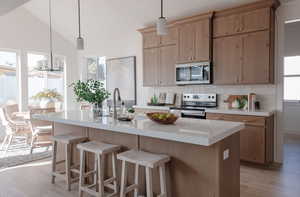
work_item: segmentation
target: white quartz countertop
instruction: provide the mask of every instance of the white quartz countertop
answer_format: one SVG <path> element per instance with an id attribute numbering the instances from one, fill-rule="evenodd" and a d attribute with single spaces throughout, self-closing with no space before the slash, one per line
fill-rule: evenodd
<path id="1" fill-rule="evenodd" d="M 67 111 L 65 112 L 34 115 L 33 116 L 34 119 L 43 120 L 59 123 L 68 124 L 72 125 L 111 131 L 122 133 L 137 135 L 156 138 L 199 145 L 205 146 L 209 146 L 243 129 L 245 124 L 241 123 L 221 121 L 217 120 L 205 120 L 195 119 L 179 118 L 174 125 L 162 125 L 154 122 L 143 116 L 137 116 L 132 122 L 125 122 L 117 121 L 110 117 L 103 117 L 94 119 L 92 113 L 88 111 Z"/>
<path id="2" fill-rule="evenodd" d="M 207 108 L 204 110 L 208 113 L 218 113 L 225 114 L 242 115 L 259 116 L 268 117 L 273 115 L 274 113 L 274 111 L 268 111 L 258 110 L 254 111 L 238 110 L 230 109 L 212 108 Z M 168 106 L 146 106 L 140 105 L 138 106 L 134 106 L 134 108 L 141 109 L 162 110 L 170 110 L 170 107 Z"/>

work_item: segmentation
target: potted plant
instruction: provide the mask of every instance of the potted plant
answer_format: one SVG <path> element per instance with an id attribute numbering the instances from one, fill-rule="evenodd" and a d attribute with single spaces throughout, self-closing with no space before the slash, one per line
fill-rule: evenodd
<path id="1" fill-rule="evenodd" d="M 104 84 L 102 82 L 91 79 L 90 79 L 85 82 L 80 80 L 79 80 L 71 84 L 71 87 L 73 87 L 73 90 L 76 96 L 76 101 L 81 102 L 85 101 L 91 104 L 92 104 L 95 115 L 101 115 L 102 111 L 102 105 L 103 101 L 110 97 L 110 93 L 104 88 Z"/>

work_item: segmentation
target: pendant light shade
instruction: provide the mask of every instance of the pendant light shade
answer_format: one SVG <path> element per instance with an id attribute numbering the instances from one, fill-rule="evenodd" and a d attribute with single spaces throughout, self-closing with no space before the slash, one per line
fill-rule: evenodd
<path id="1" fill-rule="evenodd" d="M 77 49 L 80 50 L 84 50 L 84 40 L 81 35 L 81 17 L 80 4 L 80 0 L 78 0 L 78 25 L 79 35 L 77 39 Z"/>
<path id="2" fill-rule="evenodd" d="M 165 17 L 160 17 L 157 22 L 157 34 L 160 35 L 167 35 L 168 33 L 167 25 L 167 21 Z"/>
<path id="3" fill-rule="evenodd" d="M 82 37 L 78 37 L 77 40 L 77 49 L 80 50 L 84 50 L 84 39 Z"/>
<path id="4" fill-rule="evenodd" d="M 167 35 L 168 33 L 167 23 L 167 19 L 163 16 L 163 0 L 161 0 L 161 15 L 158 19 L 157 24 L 157 34 L 160 35 Z"/>

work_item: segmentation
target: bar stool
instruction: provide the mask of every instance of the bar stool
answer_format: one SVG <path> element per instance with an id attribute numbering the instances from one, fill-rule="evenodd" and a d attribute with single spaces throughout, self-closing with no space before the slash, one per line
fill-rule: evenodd
<path id="1" fill-rule="evenodd" d="M 62 135 L 52 136 L 53 143 L 53 147 L 52 166 L 52 184 L 56 183 L 55 182 L 55 178 L 57 177 L 61 177 L 65 179 L 67 183 L 67 190 L 70 191 L 71 189 L 71 184 L 78 181 L 78 177 L 76 178 L 72 178 L 72 172 L 78 174 L 79 176 L 79 170 L 75 167 L 78 167 L 72 163 L 73 159 L 73 146 L 79 143 L 85 142 L 89 138 L 82 136 Z M 60 161 L 56 162 L 57 152 L 57 143 L 61 143 L 65 145 L 65 160 Z M 56 165 L 62 163 L 65 162 L 65 171 L 56 171 Z"/>
<path id="2" fill-rule="evenodd" d="M 141 166 L 145 167 L 146 175 L 146 185 L 147 197 L 153 197 L 152 176 L 152 169 L 157 168 L 159 169 L 160 183 L 161 194 L 157 197 L 167 197 L 166 180 L 166 163 L 170 161 L 170 157 L 168 155 L 154 154 L 142 151 L 130 150 L 131 151 L 124 152 L 117 155 L 117 158 L 122 161 L 122 165 L 121 186 L 120 197 L 125 197 L 127 193 L 128 193 L 134 190 L 134 197 L 138 197 L 139 189 L 139 167 Z M 134 184 L 127 186 L 127 162 L 135 164 L 135 177 Z"/>
<path id="3" fill-rule="evenodd" d="M 80 151 L 80 168 L 79 191 L 79 196 L 82 197 L 84 192 L 94 196 L 101 197 L 108 197 L 115 196 L 118 192 L 117 172 L 116 169 L 116 153 L 120 150 L 121 146 L 92 141 L 87 143 L 78 144 L 77 147 Z M 105 180 L 104 177 L 104 173 L 105 157 L 110 154 L 112 155 L 112 177 Z M 87 172 L 85 172 L 86 151 L 87 152 L 93 153 L 95 156 L 94 170 Z M 94 180 L 93 184 L 85 185 L 85 178 L 91 175 L 94 175 Z M 112 193 L 105 194 L 104 188 L 106 187 L 114 191 Z M 98 188 L 97 186 L 98 183 Z"/>

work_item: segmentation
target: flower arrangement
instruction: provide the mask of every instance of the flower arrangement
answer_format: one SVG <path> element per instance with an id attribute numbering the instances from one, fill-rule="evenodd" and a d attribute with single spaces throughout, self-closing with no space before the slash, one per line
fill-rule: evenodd
<path id="1" fill-rule="evenodd" d="M 85 101 L 90 103 L 92 104 L 96 104 L 100 105 L 105 99 L 109 98 L 110 94 L 104 87 L 104 85 L 102 82 L 91 79 L 90 79 L 85 82 L 79 80 L 71 84 L 70 86 L 73 87 L 73 90 L 77 98 L 76 97 L 77 102 L 81 102 Z"/>
<path id="2" fill-rule="evenodd" d="M 61 94 L 56 91 L 58 90 L 54 89 L 46 89 L 42 91 L 37 93 L 37 94 L 32 97 L 32 98 L 37 100 L 48 99 L 54 99 L 58 101 L 62 101 L 63 99 L 61 98 L 63 98 Z"/>

